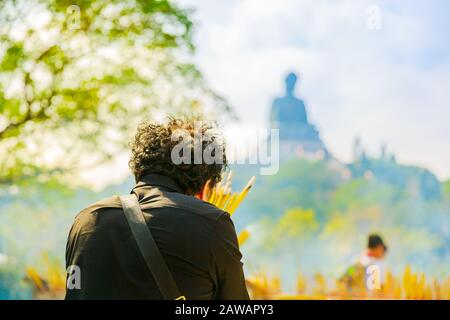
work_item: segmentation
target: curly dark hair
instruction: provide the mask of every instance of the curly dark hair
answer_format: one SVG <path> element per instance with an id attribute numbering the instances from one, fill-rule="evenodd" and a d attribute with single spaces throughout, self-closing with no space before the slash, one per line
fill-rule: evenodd
<path id="1" fill-rule="evenodd" d="M 134 140 L 131 144 L 132 155 L 129 162 L 129 166 L 133 173 L 137 182 L 144 176 L 151 173 L 164 175 L 169 177 L 179 184 L 186 194 L 197 194 L 209 179 L 211 187 L 221 180 L 222 174 L 228 164 L 225 154 L 225 145 L 222 137 L 217 128 L 217 124 L 213 122 L 207 122 L 199 118 L 170 118 L 163 123 L 145 122 L 139 125 Z M 209 152 L 212 157 L 219 156 L 221 160 L 212 162 L 203 160 L 199 163 L 198 159 L 194 159 L 196 151 L 198 155 L 200 150 L 202 154 Z M 207 138 L 201 140 L 201 151 L 200 144 L 191 143 L 199 135 Z M 173 161 L 173 155 L 178 156 L 189 161 Z M 220 151 L 216 155 L 216 150 Z"/>

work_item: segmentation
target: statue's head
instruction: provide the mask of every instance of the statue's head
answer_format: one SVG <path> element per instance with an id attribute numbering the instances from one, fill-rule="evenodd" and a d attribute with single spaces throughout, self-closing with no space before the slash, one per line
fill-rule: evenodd
<path id="1" fill-rule="evenodd" d="M 297 75 L 296 74 L 291 72 L 292 73 L 289 73 L 285 80 L 286 86 L 286 91 L 288 95 L 292 95 L 294 90 L 297 79 Z"/>

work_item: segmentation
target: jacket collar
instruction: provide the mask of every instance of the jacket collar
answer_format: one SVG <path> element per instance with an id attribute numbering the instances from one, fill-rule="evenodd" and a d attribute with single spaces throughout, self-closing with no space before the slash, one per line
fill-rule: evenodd
<path id="1" fill-rule="evenodd" d="M 140 179 L 133 189 L 133 191 L 138 188 L 146 186 L 150 186 L 161 187 L 169 189 L 176 192 L 183 193 L 183 189 L 171 178 L 163 175 L 150 173 L 144 176 Z"/>

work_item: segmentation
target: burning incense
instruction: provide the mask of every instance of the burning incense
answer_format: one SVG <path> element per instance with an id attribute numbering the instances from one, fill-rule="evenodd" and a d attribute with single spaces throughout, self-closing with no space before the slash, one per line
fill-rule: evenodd
<path id="1" fill-rule="evenodd" d="M 257 177 L 253 176 L 239 194 L 237 191 L 232 193 L 231 185 L 232 183 L 232 172 L 230 171 L 229 173 L 222 176 L 222 182 L 218 183 L 214 188 L 211 188 L 210 181 L 208 181 L 202 191 L 198 196 L 201 199 L 210 203 L 227 212 L 232 215 L 245 198 L 255 182 L 256 178 Z M 239 234 L 238 239 L 239 245 L 241 245 L 248 239 L 250 235 L 249 231 L 245 230 Z"/>
<path id="2" fill-rule="evenodd" d="M 218 183 L 215 187 L 211 189 L 209 180 L 206 184 L 199 196 L 203 200 L 211 203 L 215 205 L 219 208 L 229 212 L 231 216 L 247 195 L 249 191 L 252 187 L 256 179 L 254 176 L 251 178 L 247 184 L 240 193 L 232 193 L 231 188 L 232 177 L 232 173 L 230 171 L 228 174 L 223 176 L 222 180 L 223 182 Z"/>

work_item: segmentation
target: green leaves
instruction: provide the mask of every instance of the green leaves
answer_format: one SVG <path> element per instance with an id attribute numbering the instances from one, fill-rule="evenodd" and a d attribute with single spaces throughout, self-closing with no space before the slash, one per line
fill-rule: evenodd
<path id="1" fill-rule="evenodd" d="M 44 52 L 40 57 L 40 61 L 41 61 L 46 64 L 47 68 L 48 66 L 52 72 L 55 73 L 59 70 L 63 68 L 70 60 L 70 58 L 66 56 L 66 52 L 58 45 L 53 45 Z"/>
<path id="2" fill-rule="evenodd" d="M 90 118 L 94 118 L 98 114 L 99 92 L 99 88 L 88 89 L 86 88 L 78 88 L 74 89 L 66 88 L 59 93 L 60 102 L 54 107 L 56 115 L 63 121 L 73 121 Z"/>
<path id="3" fill-rule="evenodd" d="M 296 238 L 303 238 L 311 235 L 319 228 L 319 224 L 316 218 L 314 210 L 310 209 L 305 210 L 299 207 L 287 210 L 284 214 L 280 219 L 275 227 L 276 233 L 278 233 L 279 237 L 284 236 L 295 239 Z"/>
<path id="4" fill-rule="evenodd" d="M 443 190 L 444 198 L 448 201 L 450 201 L 450 180 L 448 180 L 442 184 L 443 186 Z"/>
<path id="5" fill-rule="evenodd" d="M 115 152 L 122 152 L 138 123 L 150 117 L 156 108 L 162 108 L 168 113 L 191 110 L 202 113 L 202 101 L 218 105 L 220 110 L 227 111 L 225 101 L 206 86 L 196 66 L 190 63 L 188 53 L 192 53 L 192 22 L 187 11 L 166 0 L 18 0 L 8 3 L 8 10 L 0 10 L 0 20 L 6 27 L 0 29 L 0 47 L 6 48 L 0 55 L 0 150 L 0 169 L 8 174 L 9 181 L 17 181 L 31 173 L 41 174 L 39 167 L 48 172 L 68 172 L 82 162 L 82 154 L 79 150 L 93 150 L 92 158 L 107 160 L 111 158 L 111 147 L 107 151 L 102 139 L 109 135 L 116 137 L 115 141 L 108 140 L 110 145 L 116 143 Z M 12 150 L 24 141 L 26 146 L 21 151 L 8 154 L 5 150 Z M 24 31 L 19 37 L 10 30 L 17 30 L 18 25 L 23 26 Z M 27 23 L 45 17 L 45 23 Z"/>
<path id="6" fill-rule="evenodd" d="M 22 115 L 21 108 L 21 101 L 18 99 L 10 98 L 6 98 L 3 91 L 0 91 L 0 118 L 2 117 L 10 119 L 13 121 L 17 121 Z"/>
<path id="7" fill-rule="evenodd" d="M 18 68 L 24 60 L 25 58 L 23 47 L 22 43 L 13 43 L 6 51 L 6 52 L 1 61 L 0 67 L 1 71 L 5 72 L 9 72 L 13 71 Z"/>

